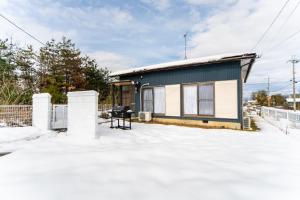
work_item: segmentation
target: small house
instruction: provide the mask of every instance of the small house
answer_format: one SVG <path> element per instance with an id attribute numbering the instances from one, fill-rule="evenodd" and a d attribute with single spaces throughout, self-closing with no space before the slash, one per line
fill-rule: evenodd
<path id="1" fill-rule="evenodd" d="M 289 108 L 293 108 L 294 106 L 294 98 L 286 98 L 286 102 L 287 102 Z M 300 109 L 300 98 L 296 98 L 295 100 L 296 104 L 296 108 L 299 109 Z"/>
<path id="2" fill-rule="evenodd" d="M 243 129 L 243 112 L 242 108 L 243 90 L 243 83 L 246 82 L 256 57 L 256 53 L 246 53 L 248 54 L 220 55 L 171 62 L 119 71 L 109 74 L 115 80 L 112 82 L 113 104 L 116 105 L 130 106 L 137 117 L 140 112 L 151 112 L 153 122 L 172 124 L 178 124 L 194 126 L 202 126 L 220 128 Z"/>

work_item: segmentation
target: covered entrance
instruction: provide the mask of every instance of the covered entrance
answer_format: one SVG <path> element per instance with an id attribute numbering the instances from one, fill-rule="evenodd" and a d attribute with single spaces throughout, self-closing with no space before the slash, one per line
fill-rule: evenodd
<path id="1" fill-rule="evenodd" d="M 112 82 L 112 105 L 115 106 L 129 106 L 132 111 L 134 112 L 135 110 L 135 98 L 134 100 L 135 88 L 134 83 L 131 81 L 115 81 L 117 82 Z"/>

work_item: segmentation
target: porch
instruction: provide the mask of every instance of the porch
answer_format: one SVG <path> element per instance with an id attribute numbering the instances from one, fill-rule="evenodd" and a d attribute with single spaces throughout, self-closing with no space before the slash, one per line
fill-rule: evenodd
<path id="1" fill-rule="evenodd" d="M 125 81 L 115 81 L 111 83 L 112 101 L 112 106 L 126 106 L 130 107 L 130 110 L 132 110 L 134 114 L 135 112 L 135 94 L 137 93 L 137 89 L 136 85 L 133 81 L 127 80 L 123 80 Z"/>

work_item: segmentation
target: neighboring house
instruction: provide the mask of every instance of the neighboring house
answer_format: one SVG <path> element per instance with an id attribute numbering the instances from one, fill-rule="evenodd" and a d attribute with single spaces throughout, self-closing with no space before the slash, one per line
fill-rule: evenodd
<path id="1" fill-rule="evenodd" d="M 289 107 L 292 108 L 294 107 L 294 99 L 292 98 L 286 98 L 286 101 Z M 296 98 L 296 108 L 299 109 L 300 109 L 300 98 Z"/>
<path id="2" fill-rule="evenodd" d="M 255 100 L 248 100 L 246 103 L 249 105 L 256 105 L 257 103 L 257 101 Z"/>
<path id="3" fill-rule="evenodd" d="M 137 116 L 139 111 L 148 111 L 152 112 L 153 122 L 214 127 L 240 129 L 242 128 L 243 116 L 242 106 L 243 82 L 246 82 L 248 76 L 256 57 L 256 53 L 246 53 L 248 54 L 226 55 L 219 55 L 178 61 L 125 70 L 112 73 L 109 75 L 117 81 L 112 82 L 113 90 L 113 105 L 119 105 L 130 106 Z"/>

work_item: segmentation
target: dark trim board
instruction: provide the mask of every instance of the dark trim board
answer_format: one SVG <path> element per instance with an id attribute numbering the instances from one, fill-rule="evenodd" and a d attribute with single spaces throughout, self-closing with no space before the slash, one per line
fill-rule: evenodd
<path id="1" fill-rule="evenodd" d="M 0 157 L 3 156 L 7 155 L 13 152 L 0 152 Z"/>

